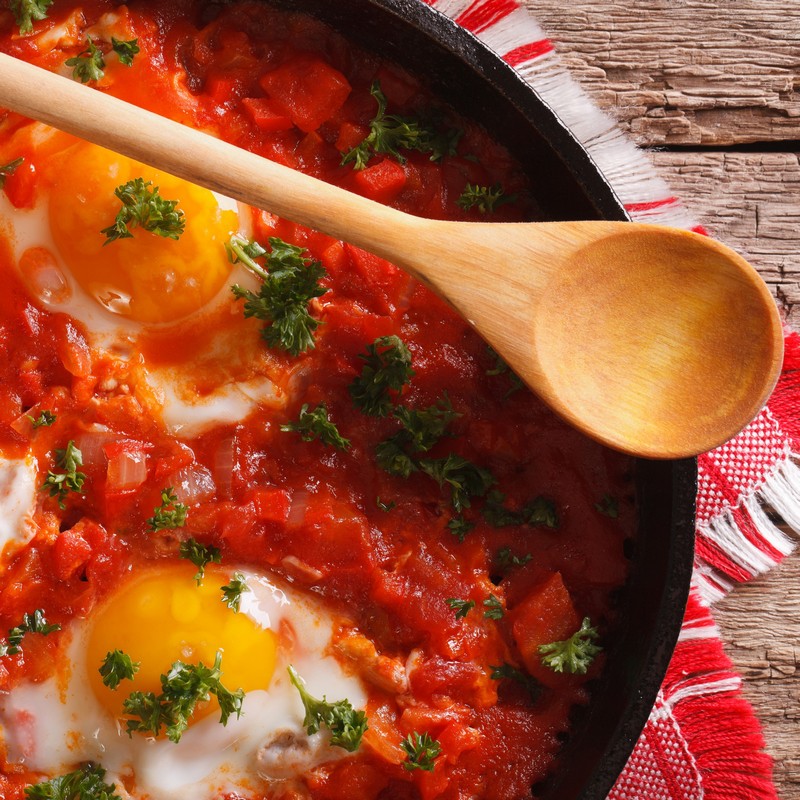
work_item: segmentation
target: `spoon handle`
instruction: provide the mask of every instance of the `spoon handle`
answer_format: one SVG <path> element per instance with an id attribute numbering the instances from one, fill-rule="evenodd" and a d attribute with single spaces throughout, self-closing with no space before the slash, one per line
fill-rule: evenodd
<path id="1" fill-rule="evenodd" d="M 0 105 L 44 123 L 255 207 L 269 210 L 285 218 L 347 241 L 401 265 L 417 277 L 421 277 L 413 264 L 406 263 L 403 256 L 410 231 L 422 220 L 334 186 L 89 87 L 4 54 L 0 53 Z"/>

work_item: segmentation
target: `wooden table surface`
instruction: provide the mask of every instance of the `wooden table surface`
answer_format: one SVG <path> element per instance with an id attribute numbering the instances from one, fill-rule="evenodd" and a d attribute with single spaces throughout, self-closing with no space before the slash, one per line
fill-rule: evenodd
<path id="1" fill-rule="evenodd" d="M 568 68 L 600 106 L 614 114 L 638 144 L 650 151 L 655 167 L 711 233 L 746 256 L 770 285 L 790 325 L 800 331 L 800 0 L 571 0 L 570 4 L 545 0 L 524 0 L 552 39 Z M 729 655 L 745 679 L 744 692 L 764 725 L 768 751 L 775 759 L 775 778 L 782 800 L 800 800 L 800 550 L 772 572 L 738 588 L 715 609 Z"/>

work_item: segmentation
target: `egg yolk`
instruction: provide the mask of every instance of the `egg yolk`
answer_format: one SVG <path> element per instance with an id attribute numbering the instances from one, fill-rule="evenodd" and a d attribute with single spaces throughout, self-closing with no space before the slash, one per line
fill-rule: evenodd
<path id="1" fill-rule="evenodd" d="M 55 156 L 46 168 L 50 190 L 49 221 L 54 243 L 66 266 L 83 290 L 111 312 L 145 323 L 169 322 L 187 316 L 205 305 L 223 286 L 231 270 L 224 247 L 232 232 L 238 231 L 238 214 L 233 210 L 221 208 L 216 195 L 210 191 L 94 145 L 81 143 Z M 101 231 L 113 225 L 122 205 L 114 190 L 137 177 L 150 182 L 164 200 L 178 200 L 177 209 L 185 213 L 185 230 L 178 240 L 169 239 L 139 227 L 129 227 L 133 237 L 109 242 Z"/>
<path id="2" fill-rule="evenodd" d="M 275 634 L 269 628 L 264 628 L 242 611 L 236 613 L 221 601 L 221 587 L 230 581 L 230 573 L 207 566 L 202 586 L 195 585 L 193 566 L 181 564 L 148 572 L 127 582 L 95 613 L 86 648 L 86 664 L 90 684 L 98 701 L 114 717 L 123 717 L 123 701 L 134 691 L 161 693 L 161 675 L 167 673 L 175 661 L 213 666 L 217 652 L 221 652 L 221 681 L 230 691 L 267 689 L 274 671 L 277 647 Z M 99 670 L 109 652 L 120 650 L 141 665 L 132 680 L 123 680 L 114 691 L 104 685 Z M 220 710 L 214 697 L 210 702 L 197 707 L 193 720 Z"/>

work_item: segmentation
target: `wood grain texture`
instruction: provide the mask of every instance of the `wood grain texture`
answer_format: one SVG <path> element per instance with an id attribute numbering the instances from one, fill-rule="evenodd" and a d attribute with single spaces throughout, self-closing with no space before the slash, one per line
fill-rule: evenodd
<path id="1" fill-rule="evenodd" d="M 676 145 L 684 150 L 652 153 L 656 169 L 711 232 L 748 258 L 767 280 L 794 330 L 800 330 L 800 97 L 800 0 L 636 0 L 576 0 L 567 6 L 550 0 L 524 0 L 556 44 L 568 68 L 600 105 L 614 114 L 640 145 L 651 147 Z M 775 780 L 781 800 L 800 800 L 800 551 L 776 569 L 749 584 L 738 587 L 715 610 L 728 653 L 745 680 L 743 690 L 764 725 L 767 747 L 775 762 Z M 761 141 L 786 152 L 725 152 L 724 146 Z"/>
<path id="2" fill-rule="evenodd" d="M 625 129 L 642 145 L 715 145 L 800 139 L 800 4 L 795 0 L 638 0 L 631 2 L 576 0 L 566 5 L 548 0 L 525 0 L 526 4 L 557 43 L 570 69 L 603 108 L 613 109 Z"/>
<path id="3" fill-rule="evenodd" d="M 757 269 L 770 286 L 791 325 L 800 331 L 800 161 L 796 153 L 681 152 L 656 152 L 651 155 L 659 172 L 670 184 L 676 194 L 686 202 L 712 234 L 745 256 Z"/>

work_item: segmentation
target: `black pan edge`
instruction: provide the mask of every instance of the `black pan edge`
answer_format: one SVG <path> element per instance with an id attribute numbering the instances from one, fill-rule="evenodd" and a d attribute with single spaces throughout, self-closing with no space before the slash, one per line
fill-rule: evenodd
<path id="1" fill-rule="evenodd" d="M 419 0 L 347 0 L 334 4 L 324 0 L 267 0 L 272 5 L 309 14 L 330 25 L 356 44 L 426 78 L 428 85 L 463 115 L 480 123 L 497 141 L 505 145 L 532 178 L 534 195 L 550 219 L 588 219 L 629 220 L 625 208 L 590 156 L 556 114 L 520 75 L 470 33 Z M 624 767 L 653 707 L 680 631 L 691 580 L 694 551 L 694 512 L 697 464 L 695 458 L 676 461 L 635 461 L 635 468 L 640 518 L 630 579 L 623 590 L 620 604 L 627 612 L 624 628 L 609 645 L 607 665 L 575 732 L 561 752 L 555 774 L 535 792 L 538 800 L 604 800 Z"/>

